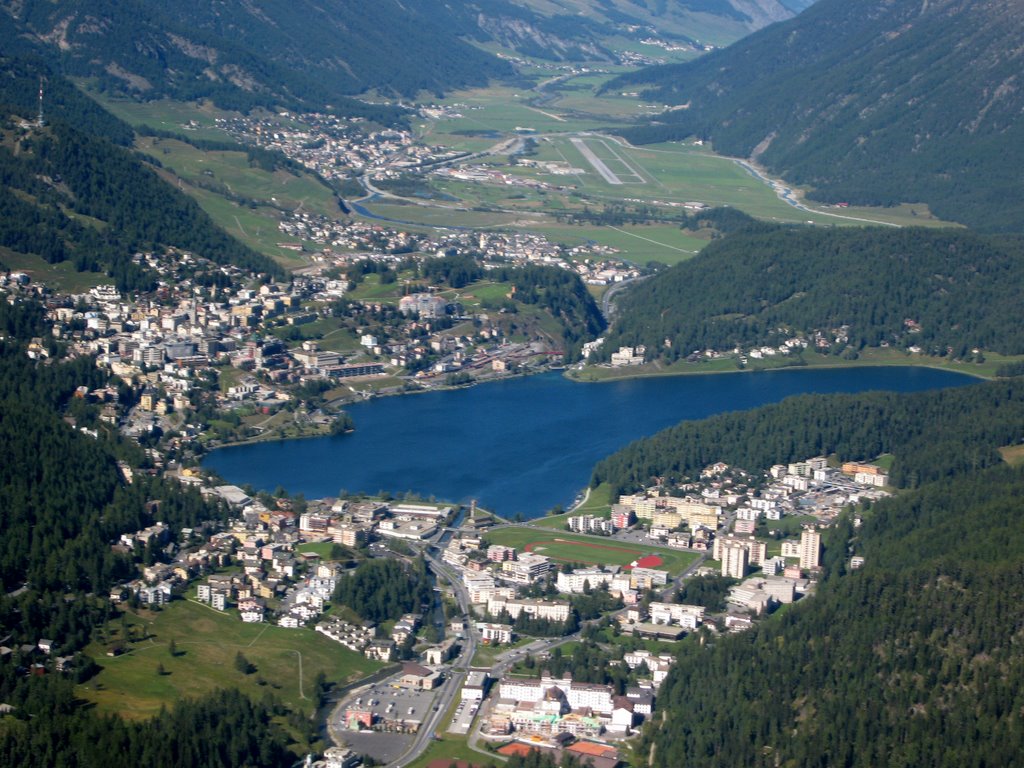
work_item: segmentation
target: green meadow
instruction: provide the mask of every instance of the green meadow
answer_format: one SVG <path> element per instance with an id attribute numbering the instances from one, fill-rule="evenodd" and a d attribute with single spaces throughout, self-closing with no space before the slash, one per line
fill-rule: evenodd
<path id="1" fill-rule="evenodd" d="M 164 705 L 181 698 L 198 696 L 218 688 L 237 688 L 257 699 L 269 692 L 292 709 L 310 714 L 313 708 L 313 683 L 321 671 L 331 683 L 346 683 L 368 675 L 382 666 L 310 629 L 287 629 L 268 624 L 244 624 L 234 612 L 222 613 L 195 601 L 178 600 L 156 612 L 144 611 L 126 616 L 133 641 L 124 643 L 126 653 L 112 658 L 105 655 L 112 637 L 121 635 L 117 621 L 107 625 L 108 643 L 95 642 L 85 650 L 102 666 L 102 672 L 77 689 L 80 696 L 103 712 L 118 713 L 131 719 L 156 715 Z M 235 660 L 239 651 L 256 669 L 248 675 L 236 669 Z"/>

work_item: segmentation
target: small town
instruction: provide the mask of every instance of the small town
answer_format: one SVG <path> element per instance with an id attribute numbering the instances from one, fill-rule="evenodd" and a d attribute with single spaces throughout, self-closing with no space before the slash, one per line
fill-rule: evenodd
<path id="1" fill-rule="evenodd" d="M 673 645 L 692 633 L 741 632 L 777 609 L 813 595 L 820 567 L 821 533 L 845 508 L 886 495 L 887 471 L 876 463 L 832 465 L 822 456 L 753 474 L 719 463 L 708 466 L 694 483 L 621 496 L 603 514 L 562 514 L 558 527 L 511 525 L 482 510 L 415 501 L 329 498 L 298 502 L 228 485 L 212 486 L 202 472 L 167 469 L 167 475 L 229 506 L 230 522 L 182 532 L 176 541 L 161 521 L 124 537 L 112 546 L 155 554 L 157 560 L 111 593 L 111 600 L 160 607 L 184 598 L 249 623 L 271 622 L 289 629 L 309 628 L 378 664 L 383 675 L 351 688 L 330 714 L 327 728 L 336 745 L 325 752 L 325 766 L 351 766 L 368 757 L 391 764 L 442 733 L 465 738 L 473 750 L 503 756 L 534 748 L 567 753 L 613 768 L 637 728 L 656 713 L 658 689 L 674 662 Z M 338 602 L 348 580 L 356 580 L 375 561 L 422 569 L 435 585 L 430 599 L 378 623 L 365 617 L 356 604 Z M 686 603 L 687 584 L 695 579 L 723 589 L 720 600 Z M 637 558 L 621 566 L 608 561 L 621 552 Z M 864 559 L 854 557 L 847 567 L 861 568 Z"/>
<path id="2" fill-rule="evenodd" d="M 291 348 L 266 332 L 300 317 L 332 287 L 312 277 L 298 277 L 287 287 L 266 282 L 257 289 L 215 287 L 195 277 L 202 261 L 184 254 L 174 262 L 143 256 L 165 279 L 156 294 L 129 301 L 109 286 L 62 298 L 14 272 L 3 279 L 9 302 L 36 293 L 46 304 L 53 337 L 67 342 L 72 355 L 94 356 L 96 367 L 126 384 L 79 389 L 75 397 L 99 407 L 101 420 L 147 450 L 148 470 L 119 465 L 129 486 L 144 472 L 199 492 L 223 517 L 175 531 L 162 520 L 160 500 L 145 503 L 146 526 L 109 543 L 112 553 L 136 559 L 138 574 L 111 589 L 110 601 L 134 610 L 162 611 L 184 601 L 247 624 L 314 632 L 367 661 L 371 674 L 344 687 L 327 714 L 324 765 L 350 767 L 366 761 L 399 765 L 439 738 L 463 738 L 471 751 L 501 757 L 541 748 L 610 768 L 620 764 L 637 729 L 657 712 L 658 690 L 674 662 L 673 646 L 690 634 L 742 632 L 776 610 L 813 596 L 821 564 L 821 530 L 854 505 L 888 495 L 885 462 L 833 464 L 820 456 L 754 474 L 722 463 L 711 464 L 691 482 L 620 496 L 588 513 L 569 512 L 514 525 L 482 509 L 411 498 L 336 497 L 310 500 L 226 484 L 181 456 L 193 456 L 207 429 L 195 418 L 205 405 L 216 416 L 254 403 L 263 419 L 294 403 L 294 389 L 316 381 L 383 375 L 386 363 L 367 358 L 401 354 L 392 337 L 363 339 L 364 351 L 347 359 L 306 340 Z M 403 296 L 395 313 L 426 324 L 450 308 L 427 293 Z M 40 638 L 29 655 L 56 653 L 54 670 L 74 669 L 75 657 L 59 656 L 60 639 Z M 518 348 L 481 323 L 475 349 Z M 106 644 L 108 658 L 132 652 L 133 637 L 123 633 Z M 27 356 L 45 362 L 51 351 L 40 340 L 27 347 Z M 619 350 L 612 365 L 644 355 L 641 349 Z M 305 411 L 309 420 L 333 421 L 322 411 Z M 225 370 L 236 372 L 232 386 L 222 386 Z M 457 354 L 458 338 L 439 345 Z M 235 286 L 241 276 L 219 267 Z M 847 567 L 861 568 L 864 558 L 853 557 Z M 357 595 L 378 595 L 367 606 Z M 250 666 L 240 652 L 238 669 Z"/>

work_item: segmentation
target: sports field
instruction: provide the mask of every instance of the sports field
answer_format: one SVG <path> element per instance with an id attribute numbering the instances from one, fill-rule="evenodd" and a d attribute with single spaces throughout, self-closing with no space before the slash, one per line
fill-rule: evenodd
<path id="1" fill-rule="evenodd" d="M 641 566 L 661 569 L 673 574 L 680 572 L 696 559 L 696 554 L 596 536 L 582 536 L 560 531 L 543 530 L 525 526 L 512 526 L 491 531 L 487 535 L 487 541 L 492 544 L 499 544 L 547 556 L 556 561 L 582 563 L 593 565 L 616 565 L 624 567 Z"/>

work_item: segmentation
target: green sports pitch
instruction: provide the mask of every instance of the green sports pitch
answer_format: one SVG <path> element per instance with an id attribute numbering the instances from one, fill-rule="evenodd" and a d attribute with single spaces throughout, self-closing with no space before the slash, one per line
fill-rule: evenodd
<path id="1" fill-rule="evenodd" d="M 615 565 L 627 567 L 635 564 L 665 570 L 672 574 L 680 573 L 697 558 L 697 554 L 598 536 L 587 536 L 523 526 L 511 526 L 489 532 L 486 536 L 488 543 L 514 547 L 518 550 L 542 554 L 558 562 L 584 563 L 590 565 Z"/>

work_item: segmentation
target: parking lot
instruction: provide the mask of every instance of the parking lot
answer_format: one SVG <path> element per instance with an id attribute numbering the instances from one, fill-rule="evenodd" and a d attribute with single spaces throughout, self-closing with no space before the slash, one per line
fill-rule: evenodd
<path id="1" fill-rule="evenodd" d="M 354 695 L 337 712 L 332 730 L 342 738 L 348 746 L 358 753 L 371 755 L 382 763 L 389 763 L 402 755 L 412 744 L 414 733 L 434 707 L 435 692 L 405 688 L 387 683 L 379 683 Z M 376 730 L 359 730 L 351 724 L 346 729 L 345 714 L 346 710 L 367 711 L 372 712 Z"/>
<path id="2" fill-rule="evenodd" d="M 457 706 L 450 724 L 447 729 L 448 733 L 459 735 L 464 735 L 468 733 L 473 720 L 481 703 L 479 700 L 462 699 Z"/>

